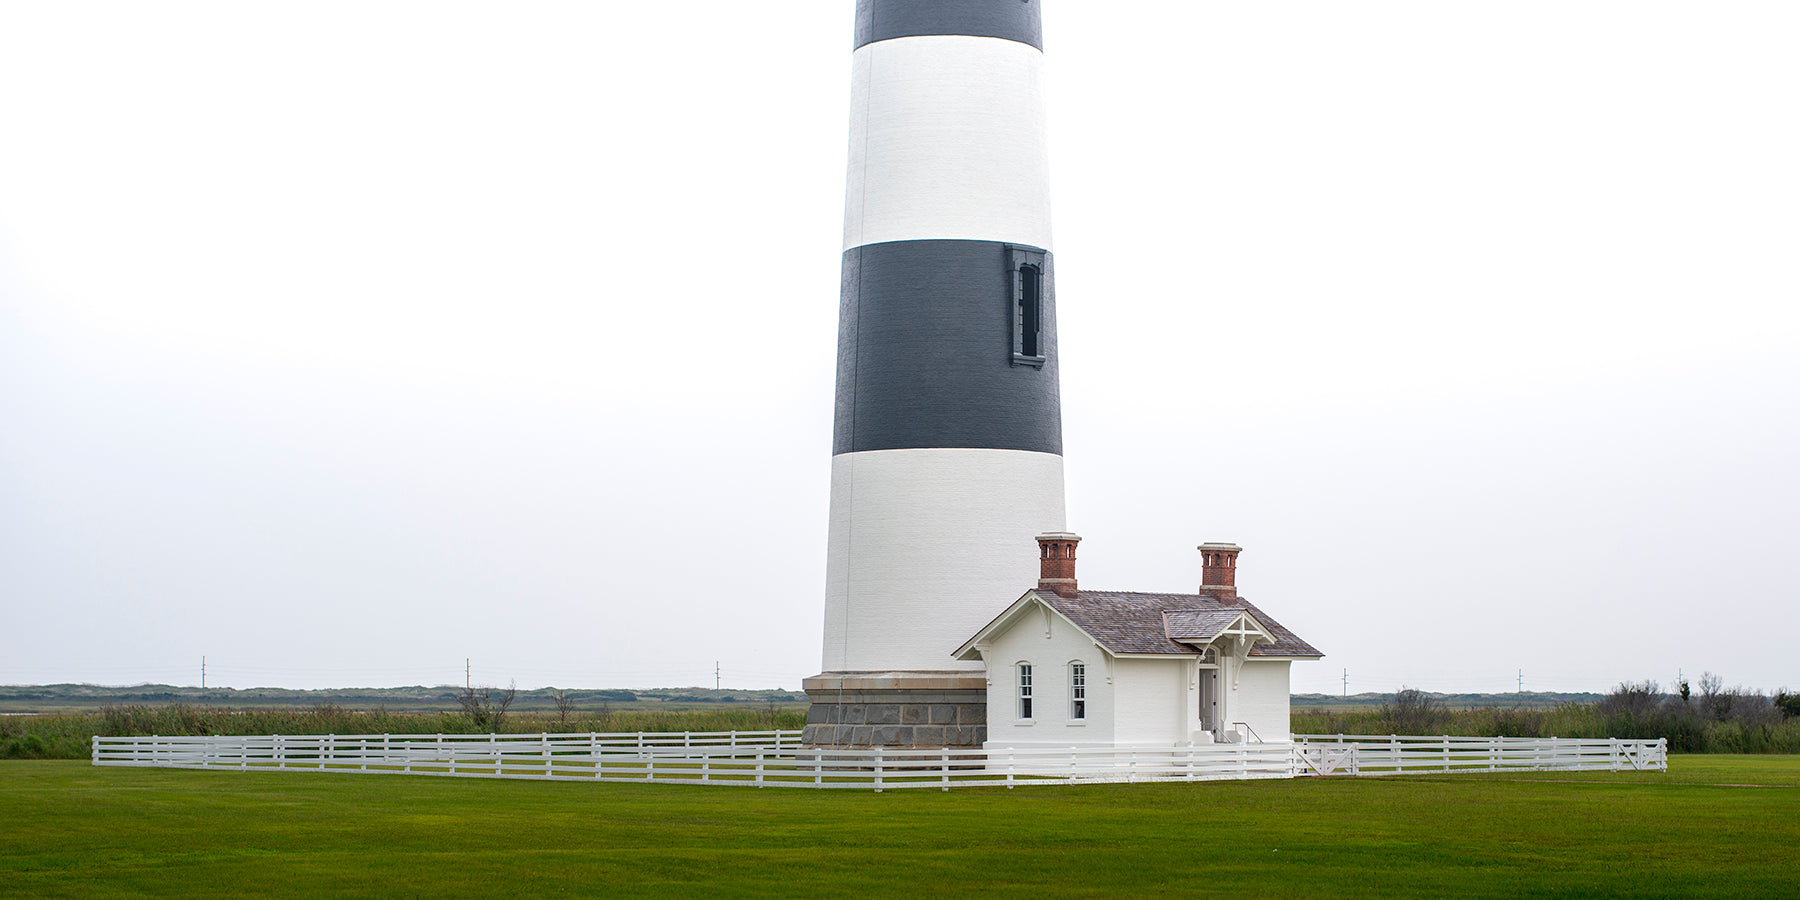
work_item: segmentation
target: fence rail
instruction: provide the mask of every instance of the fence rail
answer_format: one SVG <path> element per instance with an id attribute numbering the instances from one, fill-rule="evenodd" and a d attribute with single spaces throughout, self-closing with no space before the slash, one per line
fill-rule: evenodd
<path id="1" fill-rule="evenodd" d="M 1306 735 L 1294 735 L 1295 753 L 1309 774 L 1383 775 L 1404 773 L 1497 771 L 1509 769 L 1579 771 L 1667 770 L 1667 739 L 1652 740 L 1373 735 Z"/>
<path id="2" fill-rule="evenodd" d="M 1504 768 L 1559 769 L 1666 769 L 1665 742 L 1305 735 L 1293 742 L 1159 747 L 1053 747 L 921 750 L 804 748 L 798 731 L 661 734 L 355 735 L 164 737 L 94 737 L 93 765 L 254 770 L 318 770 L 362 773 L 879 790 L 984 785 L 1007 786 L 1108 782 L 1230 780 L 1340 774 L 1367 775 L 1430 771 L 1488 771 Z"/>

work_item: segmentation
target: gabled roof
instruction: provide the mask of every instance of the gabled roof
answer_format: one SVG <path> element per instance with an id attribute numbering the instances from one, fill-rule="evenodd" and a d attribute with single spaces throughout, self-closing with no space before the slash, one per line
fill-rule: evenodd
<path id="1" fill-rule="evenodd" d="M 1010 607 L 960 649 L 959 657 L 981 636 L 1017 613 L 1023 605 L 1035 599 L 1070 621 L 1112 654 L 1193 655 L 1199 652 L 1193 644 L 1205 645 L 1246 613 L 1273 641 L 1254 645 L 1248 655 L 1253 658 L 1317 658 L 1324 655 L 1245 600 L 1224 601 L 1205 595 L 1102 591 L 1080 591 L 1070 598 L 1048 591 L 1031 591 Z"/>

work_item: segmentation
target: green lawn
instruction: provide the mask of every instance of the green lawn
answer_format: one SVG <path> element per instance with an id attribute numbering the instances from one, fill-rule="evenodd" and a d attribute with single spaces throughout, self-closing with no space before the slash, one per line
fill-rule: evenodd
<path id="1" fill-rule="evenodd" d="M 1470 775 L 872 793 L 867 792 L 572 783 L 373 775 L 96 768 L 67 761 L 0 761 L 0 897 L 220 896 L 521 896 L 872 897 L 1135 896 L 1328 897 L 1775 897 L 1800 895 L 1800 757 L 1678 756 L 1667 773 Z"/>

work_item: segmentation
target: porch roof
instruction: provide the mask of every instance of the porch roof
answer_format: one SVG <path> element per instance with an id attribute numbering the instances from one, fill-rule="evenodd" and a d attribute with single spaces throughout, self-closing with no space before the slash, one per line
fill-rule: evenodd
<path id="1" fill-rule="evenodd" d="M 1165 633 L 1172 640 L 1185 644 L 1203 646 L 1213 641 L 1246 617 L 1250 618 L 1252 623 L 1246 627 L 1257 632 L 1263 632 L 1261 625 L 1243 608 L 1224 608 L 1215 610 L 1182 610 L 1164 611 L 1163 616 Z"/>

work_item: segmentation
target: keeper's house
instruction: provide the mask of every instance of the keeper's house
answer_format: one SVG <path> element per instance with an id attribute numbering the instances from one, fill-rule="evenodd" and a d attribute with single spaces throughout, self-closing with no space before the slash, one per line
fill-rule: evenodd
<path id="1" fill-rule="evenodd" d="M 987 748 L 1039 745 L 1147 745 L 1289 741 L 1289 669 L 1294 660 L 1320 659 L 1321 653 L 1237 595 L 1234 576 L 1241 547 L 1231 544 L 1203 544 L 1204 572 L 1199 594 L 1176 594 L 1078 590 L 1074 570 L 1077 535 L 1060 533 L 1039 535 L 1041 567 L 1040 582 L 958 649 L 956 659 L 984 662 L 987 681 Z"/>

